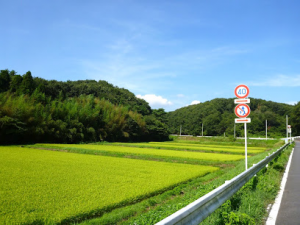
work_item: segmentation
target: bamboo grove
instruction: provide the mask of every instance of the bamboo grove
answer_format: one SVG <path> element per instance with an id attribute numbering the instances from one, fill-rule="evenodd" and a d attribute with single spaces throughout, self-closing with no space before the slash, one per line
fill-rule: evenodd
<path id="1" fill-rule="evenodd" d="M 0 76 L 0 144 L 29 143 L 41 142 L 54 143 L 72 143 L 106 141 L 135 141 L 164 140 L 168 139 L 168 131 L 166 126 L 158 117 L 156 111 L 151 109 L 148 105 L 136 98 L 131 100 L 134 103 L 125 105 L 116 102 L 118 98 L 124 102 L 125 95 L 120 96 L 116 95 L 111 95 L 114 90 L 116 92 L 121 91 L 116 87 L 109 87 L 113 91 L 109 92 L 114 103 L 108 100 L 108 96 L 97 97 L 93 94 L 77 92 L 78 96 L 69 97 L 70 93 L 59 90 L 58 95 L 48 94 L 52 90 L 58 90 L 53 87 L 53 83 L 59 82 L 50 82 L 37 78 L 33 79 L 29 71 L 24 76 L 16 75 L 14 71 L 2 70 Z M 85 85 L 88 83 L 82 80 L 81 84 L 81 90 L 86 91 Z M 100 89 L 106 87 L 96 82 Z M 59 84 L 63 87 L 67 83 L 60 82 Z M 140 113 L 145 111 L 144 115 Z M 72 92 L 72 88 L 68 91 Z"/>

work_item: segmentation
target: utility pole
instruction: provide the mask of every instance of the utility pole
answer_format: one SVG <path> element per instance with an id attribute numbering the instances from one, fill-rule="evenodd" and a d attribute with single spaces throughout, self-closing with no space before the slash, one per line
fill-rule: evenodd
<path id="1" fill-rule="evenodd" d="M 267 119 L 266 121 L 266 141 L 267 139 Z"/>
<path id="2" fill-rule="evenodd" d="M 236 138 L 236 123 L 234 123 L 234 138 Z"/>
<path id="3" fill-rule="evenodd" d="M 182 125 L 180 125 L 180 137 L 181 135 Z"/>
<path id="4" fill-rule="evenodd" d="M 286 115 L 286 136 L 288 142 L 288 115 Z"/>
<path id="5" fill-rule="evenodd" d="M 203 122 L 202 124 L 202 138 L 203 136 Z"/>

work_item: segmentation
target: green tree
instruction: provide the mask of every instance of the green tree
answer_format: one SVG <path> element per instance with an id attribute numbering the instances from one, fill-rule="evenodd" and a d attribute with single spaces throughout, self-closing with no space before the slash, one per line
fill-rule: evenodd
<path id="1" fill-rule="evenodd" d="M 168 121 L 167 114 L 163 108 L 158 108 L 160 109 L 154 109 L 153 108 L 152 113 L 156 118 L 156 119 L 162 122 L 163 123 L 167 124 Z"/>
<path id="2" fill-rule="evenodd" d="M 10 91 L 20 93 L 21 91 L 21 85 L 23 78 L 22 76 L 18 75 L 14 75 L 11 80 L 10 87 Z"/>
<path id="3" fill-rule="evenodd" d="M 6 68 L 6 70 L 1 70 L 0 73 L 0 92 L 4 92 L 8 90 L 9 90 L 10 84 L 10 77 L 9 72 Z"/>
<path id="4" fill-rule="evenodd" d="M 24 94 L 32 94 L 34 90 L 35 89 L 34 84 L 33 78 L 30 71 L 28 71 L 23 77 L 23 79 L 21 85 L 21 92 Z"/>
<path id="5" fill-rule="evenodd" d="M 9 70 L 9 74 L 11 78 L 16 75 L 17 75 L 17 72 L 15 70 L 11 70 L 10 72 Z"/>
<path id="6" fill-rule="evenodd" d="M 165 141 L 169 139 L 169 134 L 167 125 L 156 119 L 154 115 L 148 115 L 144 117 L 146 118 L 145 119 L 147 131 L 147 141 Z"/>
<path id="7" fill-rule="evenodd" d="M 300 134 L 300 102 L 298 102 L 294 107 L 291 115 L 292 127 L 293 136 L 299 136 Z"/>

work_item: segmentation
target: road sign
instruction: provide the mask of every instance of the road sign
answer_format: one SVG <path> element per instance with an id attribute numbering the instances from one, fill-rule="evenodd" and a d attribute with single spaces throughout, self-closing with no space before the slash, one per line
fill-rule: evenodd
<path id="1" fill-rule="evenodd" d="M 244 85 L 238 85 L 235 89 L 235 91 L 234 92 L 236 97 L 239 98 L 247 98 L 247 97 L 249 94 L 249 90 L 248 86 Z"/>
<path id="2" fill-rule="evenodd" d="M 250 103 L 250 99 L 235 99 L 234 102 L 235 104 L 239 104 L 243 103 L 245 104 L 248 103 L 246 104 Z"/>
<path id="3" fill-rule="evenodd" d="M 235 121 L 235 123 L 251 123 L 251 118 L 236 118 Z"/>
<path id="4" fill-rule="evenodd" d="M 287 127 L 288 133 L 292 133 L 292 130 L 291 125 L 288 125 Z"/>
<path id="5" fill-rule="evenodd" d="M 250 113 L 250 107 L 248 105 L 244 104 L 240 104 L 236 106 L 235 109 L 235 113 L 238 117 L 243 118 L 247 117 Z"/>
<path id="6" fill-rule="evenodd" d="M 235 123 L 244 123 L 245 139 L 245 167 L 246 171 L 248 169 L 247 152 L 247 123 L 251 123 L 251 119 L 246 117 L 250 114 L 250 107 L 245 103 L 250 103 L 250 99 L 246 99 L 249 94 L 249 90 L 248 86 L 244 85 L 239 85 L 235 88 L 234 92 L 236 97 L 240 99 L 238 99 L 234 100 L 235 104 L 240 104 L 235 107 L 235 113 L 239 118 L 235 119 Z"/>

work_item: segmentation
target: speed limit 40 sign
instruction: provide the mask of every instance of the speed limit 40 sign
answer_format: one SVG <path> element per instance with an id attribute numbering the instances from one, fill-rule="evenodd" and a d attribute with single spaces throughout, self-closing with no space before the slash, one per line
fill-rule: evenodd
<path id="1" fill-rule="evenodd" d="M 244 85 L 239 85 L 236 87 L 234 92 L 236 97 L 241 99 L 242 98 L 247 98 L 249 94 L 249 90 L 248 86 Z"/>

